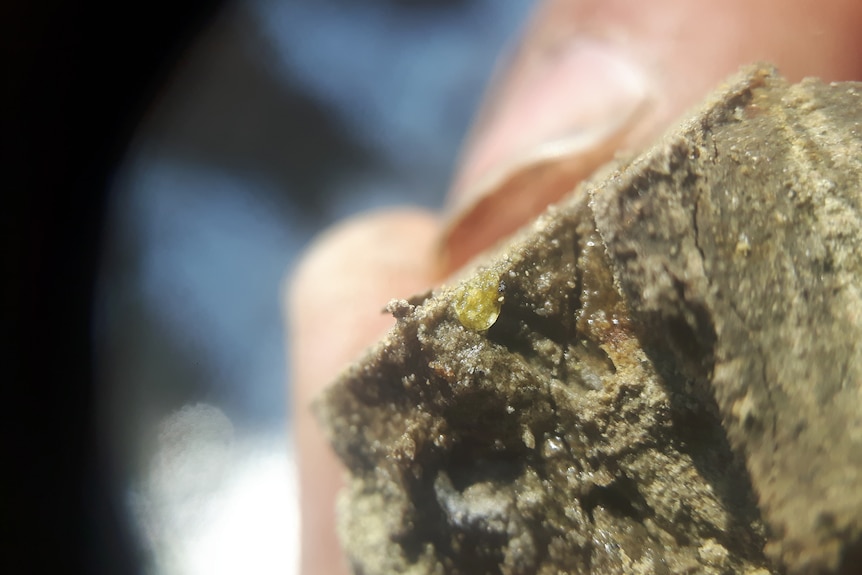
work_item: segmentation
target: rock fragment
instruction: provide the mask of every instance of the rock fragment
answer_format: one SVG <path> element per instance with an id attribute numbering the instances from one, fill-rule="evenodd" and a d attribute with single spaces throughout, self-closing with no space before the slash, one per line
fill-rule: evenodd
<path id="1" fill-rule="evenodd" d="M 768 69 L 751 68 L 726 84 L 702 108 L 645 154 L 583 185 L 480 265 L 475 276 L 415 304 L 390 306 L 399 320 L 391 332 L 325 392 L 315 407 L 336 450 L 351 472 L 339 505 L 341 536 L 355 572 L 364 574 L 739 573 L 851 573 L 862 539 L 862 325 L 862 86 L 854 84 L 827 86 L 810 80 L 791 87 Z M 465 288 L 488 284 L 487 277 L 500 278 L 495 321 L 463 322 Z"/>

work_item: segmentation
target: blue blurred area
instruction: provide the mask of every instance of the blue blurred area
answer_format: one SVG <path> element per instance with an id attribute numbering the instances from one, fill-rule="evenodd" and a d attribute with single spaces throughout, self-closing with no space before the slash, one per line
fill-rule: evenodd
<path id="1" fill-rule="evenodd" d="M 128 209 L 134 214 L 127 229 L 143 247 L 138 260 L 141 299 L 179 346 L 198 359 L 209 389 L 206 395 L 224 401 L 228 413 L 245 425 L 271 424 L 284 418 L 285 403 L 283 396 L 284 346 L 278 306 L 280 282 L 297 251 L 314 231 L 310 221 L 303 221 L 300 209 L 274 211 L 272 199 L 285 192 L 269 184 L 222 171 L 214 166 L 200 166 L 163 159 L 142 158 L 142 171 L 131 174 Z"/>
<path id="2" fill-rule="evenodd" d="M 525 0 L 404 1 L 384 0 L 247 0 L 228 6 L 183 59 L 145 121 L 115 182 L 100 292 L 98 325 L 104 434 L 124 482 L 131 515 L 152 573 L 211 573 L 255 561 L 255 573 L 293 572 L 295 547 L 277 544 L 295 537 L 295 507 L 287 481 L 270 480 L 291 465 L 284 327 L 279 298 L 283 279 L 313 235 L 327 225 L 356 212 L 395 203 L 440 206 L 461 142 L 500 52 L 524 19 L 532 3 Z M 220 562 L 202 561 L 208 540 L 237 542 L 219 545 Z M 256 493 L 255 503 L 237 504 L 250 490 Z M 189 468 L 181 463 L 197 458 L 210 464 Z M 284 538 L 272 538 L 271 531 L 285 531 Z M 243 509 L 241 519 L 225 510 Z"/>
<path id="3" fill-rule="evenodd" d="M 457 3 L 427 2 L 422 7 L 386 2 L 349 2 L 341 0 L 306 1 L 252 0 L 263 30 L 277 51 L 277 74 L 296 79 L 337 115 L 348 131 L 374 147 L 376 152 L 395 164 L 426 170 L 447 170 L 455 158 L 458 146 L 485 86 L 502 43 L 522 21 L 531 2 L 522 1 L 477 0 Z"/>

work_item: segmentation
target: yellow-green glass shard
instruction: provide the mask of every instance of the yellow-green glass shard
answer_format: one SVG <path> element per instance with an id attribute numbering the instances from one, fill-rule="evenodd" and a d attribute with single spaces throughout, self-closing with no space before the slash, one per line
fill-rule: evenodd
<path id="1" fill-rule="evenodd" d="M 463 283 L 457 287 L 454 302 L 455 312 L 462 326 L 475 331 L 484 331 L 490 328 L 496 321 L 500 313 L 502 298 L 499 290 L 500 282 L 500 275 L 495 269 L 485 269 Z"/>

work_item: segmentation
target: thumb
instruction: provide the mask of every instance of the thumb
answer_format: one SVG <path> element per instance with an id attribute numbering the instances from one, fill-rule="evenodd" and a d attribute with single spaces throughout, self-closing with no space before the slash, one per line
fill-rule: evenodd
<path id="1" fill-rule="evenodd" d="M 433 283 L 433 244 L 439 233 L 438 218 L 418 210 L 391 210 L 353 218 L 325 233 L 308 251 L 291 278 L 285 304 L 290 335 L 288 353 L 292 359 L 293 415 L 299 474 L 301 533 L 301 573 L 308 575 L 318 574 L 347 575 L 346 565 L 336 537 L 334 501 L 341 484 L 342 470 L 310 410 L 311 401 L 346 365 L 395 323 L 392 317 L 381 312 L 391 298 L 412 296 Z"/>
<path id="2" fill-rule="evenodd" d="M 852 0 L 828 0 L 815 3 L 808 0 L 725 0 L 721 2 L 697 0 L 548 0 L 540 5 L 518 48 L 490 91 L 467 146 L 449 198 L 443 248 L 445 270 L 458 269 L 465 261 L 530 220 L 620 150 L 638 150 L 650 142 L 684 111 L 698 102 L 715 85 L 742 65 L 757 61 L 772 61 L 791 82 L 806 76 L 818 76 L 826 81 L 856 79 L 862 77 L 862 36 L 857 32 L 862 18 L 862 3 Z"/>

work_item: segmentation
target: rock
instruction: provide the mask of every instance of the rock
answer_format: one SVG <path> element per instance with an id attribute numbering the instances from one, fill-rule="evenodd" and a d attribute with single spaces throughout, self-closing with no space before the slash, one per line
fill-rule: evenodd
<path id="1" fill-rule="evenodd" d="M 334 447 L 351 472 L 339 505 L 341 537 L 355 573 L 467 574 L 636 573 L 851 573 L 862 551 L 862 291 L 862 85 L 824 85 L 814 80 L 791 86 L 767 68 L 750 68 L 726 83 L 706 104 L 645 154 L 628 163 L 603 170 L 483 262 L 458 285 L 438 289 L 426 298 L 391 303 L 388 309 L 399 319 L 392 331 L 322 395 L 315 408 Z"/>

